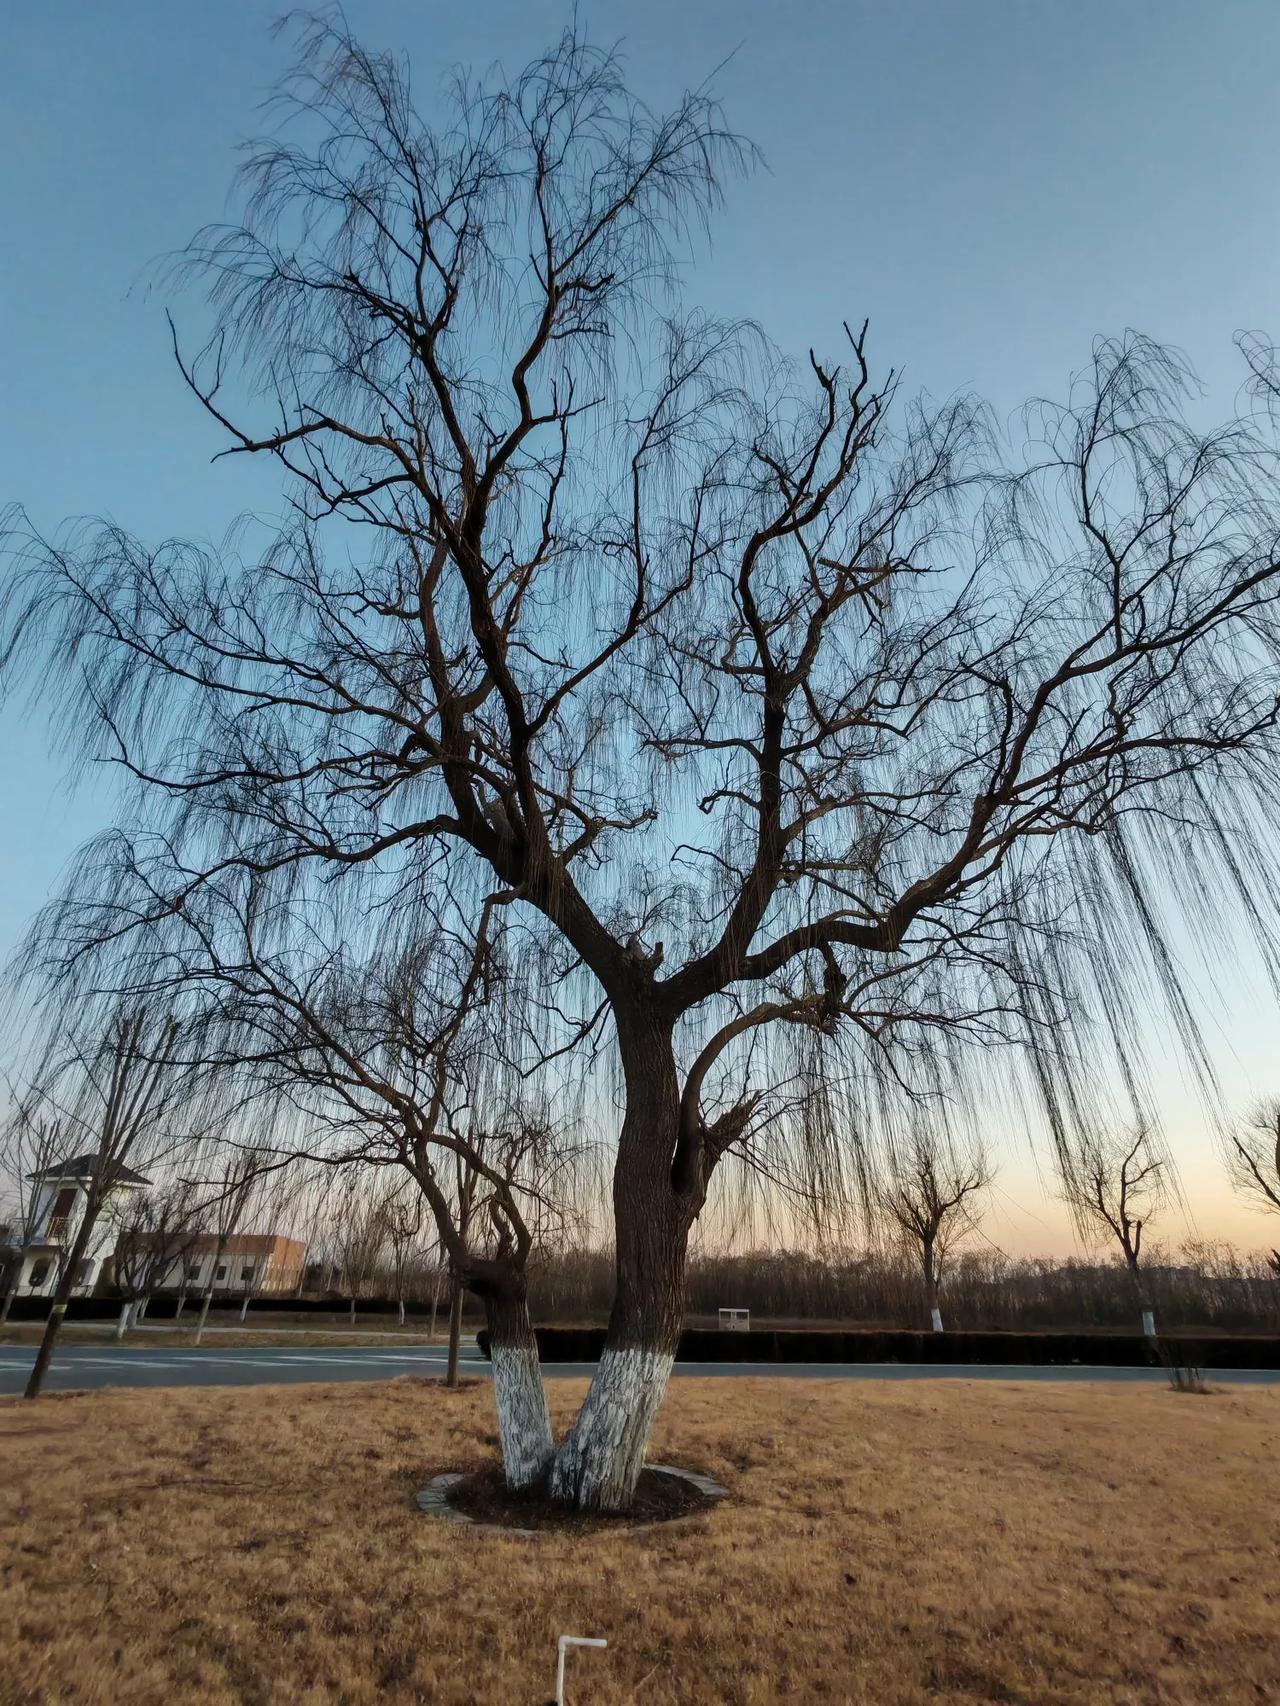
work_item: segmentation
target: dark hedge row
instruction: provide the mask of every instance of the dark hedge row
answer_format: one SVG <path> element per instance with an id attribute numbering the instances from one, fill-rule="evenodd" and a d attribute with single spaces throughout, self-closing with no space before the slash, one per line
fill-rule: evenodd
<path id="1" fill-rule="evenodd" d="M 822 1363 L 953 1363 L 1031 1365 L 1153 1366 L 1164 1360 L 1206 1368 L 1280 1368 L 1280 1338 L 1256 1336 L 1163 1340 L 1161 1356 L 1142 1335 L 1061 1333 L 861 1331 L 765 1331 L 737 1332 L 691 1329 L 682 1334 L 677 1355 L 681 1362 Z M 604 1329 L 541 1327 L 535 1330 L 542 1362 L 595 1362 L 603 1346 Z M 489 1355 L 487 1331 L 477 1334 L 482 1354 Z"/>

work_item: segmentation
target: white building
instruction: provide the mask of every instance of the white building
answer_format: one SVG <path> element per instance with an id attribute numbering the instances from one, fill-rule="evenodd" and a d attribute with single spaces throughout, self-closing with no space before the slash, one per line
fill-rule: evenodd
<path id="1" fill-rule="evenodd" d="M 301 1284 L 306 1248 L 301 1242 L 275 1234 L 237 1234 L 223 1240 L 219 1250 L 219 1239 L 214 1234 L 203 1234 L 190 1241 L 183 1261 L 175 1266 L 161 1283 L 168 1289 L 185 1288 L 189 1293 L 198 1295 L 211 1284 L 215 1292 L 256 1295 L 279 1295 L 295 1289 Z"/>
<path id="2" fill-rule="evenodd" d="M 36 1236 L 24 1252 L 18 1253 L 21 1240 L 10 1233 L 9 1252 L 20 1264 L 16 1297 L 53 1295 L 63 1259 L 75 1241 L 83 1219 L 89 1188 L 98 1172 L 99 1157 L 85 1153 L 28 1176 L 35 1188 L 31 1222 Z M 110 1209 L 120 1195 L 149 1187 L 150 1180 L 118 1163 L 111 1170 L 111 1186 L 76 1276 L 72 1295 L 90 1295 L 100 1276 L 102 1265 L 113 1248 L 116 1236 L 115 1218 Z"/>

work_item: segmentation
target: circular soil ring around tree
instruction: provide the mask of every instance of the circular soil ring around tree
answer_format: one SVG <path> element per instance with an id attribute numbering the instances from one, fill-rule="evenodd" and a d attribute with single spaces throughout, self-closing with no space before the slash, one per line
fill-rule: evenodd
<path id="1" fill-rule="evenodd" d="M 433 1477 L 416 1497 L 422 1511 L 464 1525 L 529 1536 L 550 1532 L 583 1533 L 650 1527 L 703 1514 L 728 1495 L 728 1489 L 709 1476 L 673 1465 L 650 1464 L 642 1471 L 631 1509 L 624 1513 L 582 1512 L 552 1500 L 542 1488 L 516 1491 L 507 1487 L 497 1464 L 472 1471 L 444 1472 Z"/>

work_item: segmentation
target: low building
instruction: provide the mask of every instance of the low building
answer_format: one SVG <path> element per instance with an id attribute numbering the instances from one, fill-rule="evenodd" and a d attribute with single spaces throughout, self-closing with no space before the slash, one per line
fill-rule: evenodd
<path id="1" fill-rule="evenodd" d="M 11 1230 L 10 1258 L 18 1264 L 16 1296 L 52 1296 L 64 1261 L 75 1241 L 82 1223 L 90 1188 L 99 1173 L 99 1156 L 91 1153 L 73 1157 L 27 1176 L 35 1187 L 31 1223 L 36 1235 L 23 1249 Z M 149 1179 L 118 1162 L 111 1166 L 109 1188 L 74 1281 L 72 1295 L 89 1296 L 101 1276 L 103 1265 L 114 1244 L 115 1226 L 111 1210 L 121 1196 L 149 1187 Z"/>
<path id="2" fill-rule="evenodd" d="M 306 1247 L 300 1241 L 273 1234 L 237 1234 L 228 1238 L 219 1253 L 217 1235 L 203 1234 L 190 1241 L 181 1263 L 175 1265 L 162 1284 L 165 1290 L 185 1289 L 188 1294 L 201 1294 L 212 1284 L 214 1292 L 259 1295 L 283 1295 L 297 1288 L 302 1278 Z"/>

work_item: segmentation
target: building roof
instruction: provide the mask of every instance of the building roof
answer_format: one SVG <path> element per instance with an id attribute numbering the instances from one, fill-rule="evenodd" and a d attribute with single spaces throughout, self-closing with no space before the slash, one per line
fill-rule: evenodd
<path id="1" fill-rule="evenodd" d="M 85 1180 L 94 1178 L 97 1174 L 99 1165 L 99 1154 L 87 1152 L 31 1173 L 28 1177 L 34 1181 Z M 151 1181 L 139 1173 L 118 1162 L 107 1164 L 113 1183 L 117 1184 L 149 1186 Z"/>

